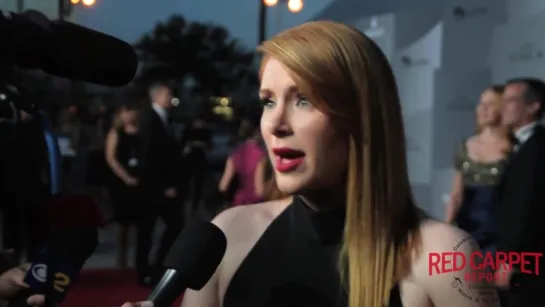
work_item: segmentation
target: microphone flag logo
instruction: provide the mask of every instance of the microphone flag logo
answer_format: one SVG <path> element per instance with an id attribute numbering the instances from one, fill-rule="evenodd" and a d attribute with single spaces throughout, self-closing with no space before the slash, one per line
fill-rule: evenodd
<path id="1" fill-rule="evenodd" d="M 43 264 L 37 264 L 33 266 L 31 270 L 33 276 L 36 280 L 40 282 L 45 283 L 47 279 L 47 265 Z"/>

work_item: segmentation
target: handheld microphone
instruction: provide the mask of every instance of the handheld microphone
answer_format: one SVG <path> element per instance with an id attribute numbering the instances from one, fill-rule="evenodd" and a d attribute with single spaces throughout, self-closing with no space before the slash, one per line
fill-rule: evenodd
<path id="1" fill-rule="evenodd" d="M 61 232 L 53 237 L 42 250 L 27 272 L 24 280 L 30 287 L 30 291 L 22 297 L 10 301 L 8 307 L 21 306 L 26 306 L 26 300 L 30 295 L 37 294 L 43 294 L 46 298 L 46 302 L 53 303 L 57 303 L 63 301 L 70 286 L 79 273 L 84 264 L 94 251 L 98 243 L 98 234 L 96 229 L 87 228 Z"/>
<path id="2" fill-rule="evenodd" d="M 6 56 L 12 60 L 16 66 L 29 69 L 40 69 L 47 73 L 74 80 L 109 86 L 123 86 L 131 82 L 138 68 L 138 58 L 132 46 L 116 38 L 66 21 L 49 21 L 45 15 L 36 11 L 27 11 L 22 14 L 0 11 L 0 39 L 2 43 L 0 47 L 0 55 Z"/>
<path id="3" fill-rule="evenodd" d="M 208 281 L 214 273 L 221 262 L 226 250 L 227 242 L 226 238 L 222 231 L 212 223 L 202 221 L 187 226 L 178 237 L 171 248 L 165 260 L 164 264 L 167 269 L 162 278 L 147 299 L 153 302 L 155 307 L 170 307 L 174 301 L 178 298 L 185 289 L 200 290 Z"/>

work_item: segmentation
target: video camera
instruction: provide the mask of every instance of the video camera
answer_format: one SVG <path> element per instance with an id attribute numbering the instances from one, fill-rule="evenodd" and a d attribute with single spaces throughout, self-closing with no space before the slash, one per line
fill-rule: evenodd
<path id="1" fill-rule="evenodd" d="M 48 139 L 46 126 L 48 119 L 41 111 L 40 102 L 46 97 L 34 97 L 32 88 L 26 89 L 20 70 L 38 70 L 51 75 L 71 80 L 113 87 L 124 86 L 131 82 L 137 70 L 138 58 L 131 45 L 112 37 L 63 20 L 50 20 L 38 11 L 27 11 L 21 14 L 0 11 L 0 177 L 0 207 L 4 214 L 4 224 L 10 223 L 20 230 L 21 225 L 33 224 L 26 216 L 35 211 L 35 204 L 43 204 L 47 196 L 54 194 L 51 182 L 56 168 L 52 167 L 51 160 L 54 155 L 46 145 Z M 32 120 L 25 120 L 29 115 Z"/>

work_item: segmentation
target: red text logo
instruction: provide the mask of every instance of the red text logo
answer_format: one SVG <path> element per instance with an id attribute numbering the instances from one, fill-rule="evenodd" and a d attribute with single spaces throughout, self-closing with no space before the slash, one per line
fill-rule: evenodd
<path id="1" fill-rule="evenodd" d="M 461 252 L 455 252 L 430 253 L 428 261 L 429 265 L 429 276 L 433 275 L 460 271 L 465 270 L 464 276 L 464 280 L 470 282 L 481 282 L 485 281 L 490 282 L 502 280 L 507 280 L 507 273 L 513 266 L 517 266 L 521 273 L 539 275 L 540 273 L 539 262 L 539 258 L 543 257 L 543 253 L 527 252 L 498 252 L 494 253 L 486 252 L 473 252 L 468 256 Z M 470 268 L 469 272 L 466 268 Z"/>

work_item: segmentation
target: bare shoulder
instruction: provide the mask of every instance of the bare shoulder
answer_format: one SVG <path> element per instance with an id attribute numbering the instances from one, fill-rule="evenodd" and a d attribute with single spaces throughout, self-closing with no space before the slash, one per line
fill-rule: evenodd
<path id="1" fill-rule="evenodd" d="M 479 134 L 475 134 L 465 139 L 463 145 L 464 143 L 465 148 L 470 149 L 470 148 L 474 148 L 474 146 L 478 145 L 480 138 Z"/>
<path id="2" fill-rule="evenodd" d="M 291 198 L 278 200 L 250 205 L 238 206 L 227 209 L 222 212 L 215 217 L 212 222 L 224 232 L 228 238 L 235 239 L 241 236 L 243 237 L 265 227 L 266 228 L 291 202 Z"/>
<path id="3" fill-rule="evenodd" d="M 413 262 L 412 275 L 414 283 L 427 297 L 435 307 L 455 307 L 459 306 L 474 307 L 494 307 L 499 306 L 498 298 L 495 288 L 484 278 L 478 278 L 479 274 L 470 264 L 470 259 L 474 253 L 480 250 L 474 239 L 467 233 L 451 225 L 434 220 L 427 220 L 420 225 L 421 247 L 420 252 Z"/>
<path id="4" fill-rule="evenodd" d="M 430 261 L 437 255 L 441 256 L 449 253 L 458 252 L 469 254 L 478 248 L 473 238 L 466 232 L 452 225 L 435 220 L 430 219 L 423 222 L 420 227 L 421 243 L 421 249 L 419 254 L 413 264 L 413 271 L 416 277 L 422 279 L 426 279 L 430 277 Z"/>
<path id="5" fill-rule="evenodd" d="M 231 280 L 242 263 L 252 249 L 270 225 L 291 203 L 291 198 L 268 202 L 251 205 L 239 206 L 228 209 L 218 215 L 213 221 L 225 234 L 227 238 L 227 249 L 219 270 L 218 279 L 218 293 L 220 298 L 224 297 Z"/>
<path id="6" fill-rule="evenodd" d="M 461 240 L 465 239 L 474 242 L 468 233 L 450 224 L 447 224 L 433 219 L 429 219 L 421 223 L 420 232 L 422 240 L 422 247 L 424 251 L 427 249 L 431 252 L 435 250 L 453 251 L 454 244 L 457 244 Z"/>

